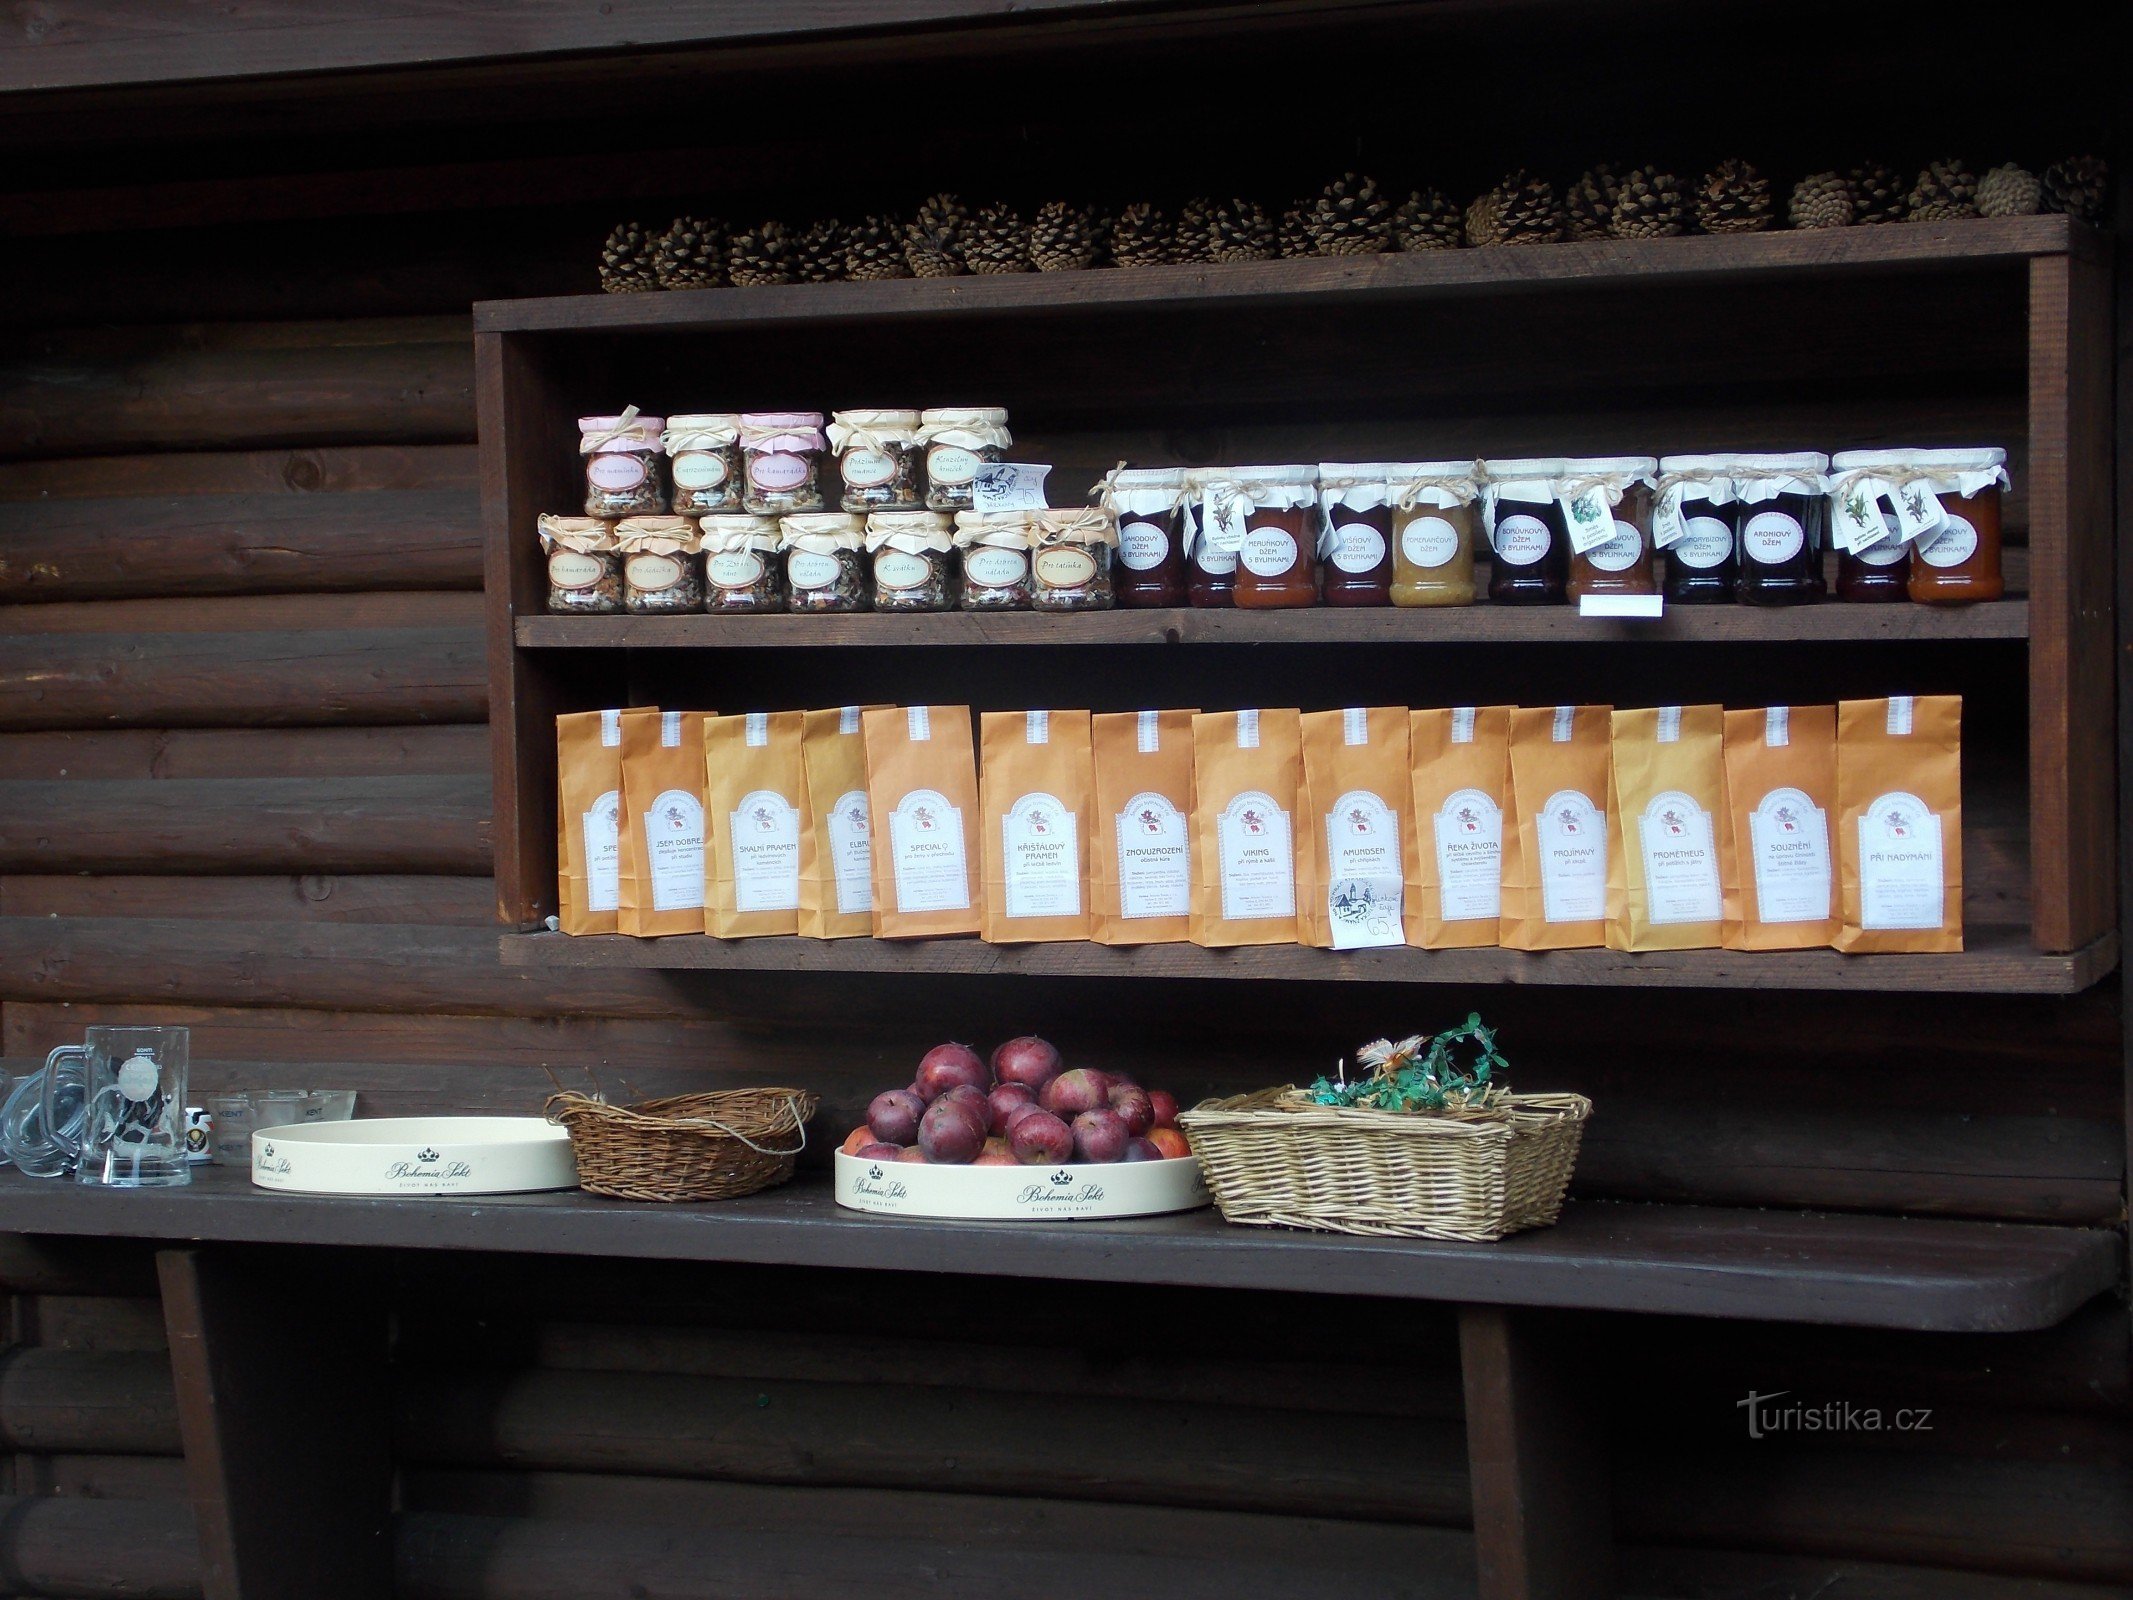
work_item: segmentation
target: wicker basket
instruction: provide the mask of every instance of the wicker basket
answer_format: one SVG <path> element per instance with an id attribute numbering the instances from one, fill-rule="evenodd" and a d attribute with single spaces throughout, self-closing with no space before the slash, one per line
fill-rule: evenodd
<path id="1" fill-rule="evenodd" d="M 622 1107 L 570 1091 L 552 1096 L 544 1107 L 548 1119 L 568 1129 L 583 1190 L 606 1196 L 645 1201 L 688 1201 L 738 1197 L 787 1182 L 806 1143 L 805 1125 L 818 1107 L 815 1094 L 784 1088 L 757 1088 L 677 1096 Z"/>
<path id="2" fill-rule="evenodd" d="M 1286 1226 L 1359 1234 L 1489 1241 L 1557 1220 L 1592 1103 L 1575 1094 L 1510 1094 L 1491 1109 L 1476 1112 L 1404 1113 L 1318 1106 L 1291 1087 L 1206 1102 L 1179 1117 L 1223 1216 L 1233 1223 Z"/>

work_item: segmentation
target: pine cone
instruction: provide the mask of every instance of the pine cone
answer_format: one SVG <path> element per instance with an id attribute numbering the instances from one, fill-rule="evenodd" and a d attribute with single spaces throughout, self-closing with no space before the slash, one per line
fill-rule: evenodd
<path id="1" fill-rule="evenodd" d="M 1975 197 L 1978 213 L 1987 217 L 2003 217 L 2036 214 L 2042 207 L 2042 186 L 2037 177 L 2016 164 L 2008 163 L 1989 170 L 1978 183 Z"/>
<path id="2" fill-rule="evenodd" d="M 1065 201 L 1050 201 L 1040 208 L 1030 228 L 1029 259 L 1038 271 L 1080 270 L 1092 267 L 1099 254 L 1103 236 L 1093 208 L 1071 206 Z"/>
<path id="3" fill-rule="evenodd" d="M 848 231 L 834 218 L 811 225 L 794 240 L 795 278 L 801 283 L 820 283 L 845 279 Z"/>
<path id="4" fill-rule="evenodd" d="M 1305 207 L 1300 204 L 1295 208 L 1283 211 L 1276 225 L 1276 248 L 1280 259 L 1297 259 L 1314 254 L 1311 238 L 1305 219 Z"/>
<path id="5" fill-rule="evenodd" d="M 1504 242 L 1501 221 L 1505 198 L 1501 188 L 1489 190 L 1470 203 L 1463 216 L 1462 225 L 1466 244 L 1475 247 L 1497 246 Z"/>
<path id="6" fill-rule="evenodd" d="M 1687 212 L 1678 178 L 1647 168 L 1636 168 L 1624 176 L 1610 223 L 1610 232 L 1615 238 L 1646 239 L 1678 235 L 1686 231 Z"/>
<path id="7" fill-rule="evenodd" d="M 1907 220 L 1918 222 L 1940 221 L 1976 215 L 1975 194 L 1978 180 L 1959 160 L 1935 160 L 1922 171 L 1907 200 Z"/>
<path id="8" fill-rule="evenodd" d="M 1169 220 L 1161 210 L 1144 201 L 1126 205 L 1118 215 L 1109 233 L 1110 260 L 1118 267 L 1131 267 L 1164 264 L 1171 259 L 1171 228 Z"/>
<path id="9" fill-rule="evenodd" d="M 1026 272 L 1031 270 L 1029 255 L 1030 235 L 1016 211 L 1005 203 L 995 202 L 981 207 L 971 216 L 964 230 L 964 263 L 969 272 L 988 275 Z"/>
<path id="10" fill-rule="evenodd" d="M 924 201 L 904 230 L 904 249 L 908 267 L 914 276 L 925 278 L 958 275 L 966 271 L 962 239 L 969 220 L 967 210 L 955 195 L 943 192 Z"/>
<path id="11" fill-rule="evenodd" d="M 868 215 L 863 217 L 848 231 L 845 242 L 845 277 L 858 282 L 911 277 L 911 271 L 905 258 L 901 228 L 894 216 Z"/>
<path id="12" fill-rule="evenodd" d="M 2104 222 L 2109 180 L 2107 163 L 2097 156 L 2079 156 L 2055 163 L 2045 171 L 2042 181 L 2043 205 L 2046 212 L 2063 213 L 2099 227 Z"/>
<path id="13" fill-rule="evenodd" d="M 1564 208 L 1570 239 L 1584 241 L 1603 239 L 1609 236 L 1609 223 L 1620 191 L 1620 176 L 1611 165 L 1603 163 L 1586 172 L 1566 191 Z"/>
<path id="14" fill-rule="evenodd" d="M 1207 263 L 1213 260 L 1213 235 L 1214 201 L 1205 197 L 1195 197 L 1186 201 L 1180 208 L 1171 245 L 1171 260 L 1181 263 Z"/>
<path id="15" fill-rule="evenodd" d="M 724 225 L 720 223 L 685 216 L 676 218 L 654 243 L 653 264 L 659 288 L 676 289 L 716 286 L 726 282 Z"/>
<path id="16" fill-rule="evenodd" d="M 1901 180 L 1893 170 L 1879 163 L 1870 163 L 1850 169 L 1846 179 L 1852 205 L 1854 224 L 1873 225 L 1903 221 L 1906 213 L 1906 192 Z"/>
<path id="17" fill-rule="evenodd" d="M 1694 204 L 1697 221 L 1705 232 L 1715 234 L 1761 231 L 1771 226 L 1772 202 L 1769 181 L 1748 163 L 1731 157 L 1705 176 L 1695 194 Z"/>
<path id="18" fill-rule="evenodd" d="M 1391 249 L 1392 204 L 1383 197 L 1374 179 L 1347 172 L 1327 184 L 1305 215 L 1305 227 L 1318 255 L 1348 255 L 1378 253 Z"/>
<path id="19" fill-rule="evenodd" d="M 1216 262 L 1272 260 L 1276 253 L 1274 222 L 1263 207 L 1251 200 L 1232 198 L 1217 205 L 1212 215 L 1210 230 L 1210 253 Z"/>
<path id="20" fill-rule="evenodd" d="M 734 285 L 743 287 L 782 284 L 794 282 L 797 254 L 793 237 L 781 222 L 767 220 L 754 228 L 735 233 L 729 241 L 727 255 L 729 277 Z"/>
<path id="21" fill-rule="evenodd" d="M 1823 229 L 1849 225 L 1854 218 L 1850 188 L 1836 172 L 1823 172 L 1803 178 L 1793 188 L 1788 205 L 1788 219 L 1792 228 L 1806 230 Z"/>
<path id="22" fill-rule="evenodd" d="M 601 290 L 612 293 L 649 291 L 658 287 L 653 242 L 637 222 L 618 224 L 608 235 L 603 248 L 598 274 Z"/>
<path id="23" fill-rule="evenodd" d="M 1565 235 L 1563 212 L 1552 184 L 1545 179 L 1529 178 L 1521 171 L 1507 177 L 1499 188 L 1503 203 L 1498 223 L 1504 245 L 1525 245 L 1560 241 Z"/>
<path id="24" fill-rule="evenodd" d="M 1394 212 L 1392 229 L 1395 246 L 1403 253 L 1456 248 L 1462 243 L 1462 218 L 1460 210 L 1438 190 L 1414 190 Z"/>

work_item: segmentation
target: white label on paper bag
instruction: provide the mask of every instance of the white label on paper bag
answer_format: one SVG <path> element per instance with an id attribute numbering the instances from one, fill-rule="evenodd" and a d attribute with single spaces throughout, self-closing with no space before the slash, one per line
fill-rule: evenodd
<path id="1" fill-rule="evenodd" d="M 585 864 L 587 909 L 596 912 L 612 912 L 619 907 L 619 846 L 620 792 L 611 788 L 599 795 L 591 807 L 581 815 L 582 848 Z"/>
<path id="2" fill-rule="evenodd" d="M 930 707 L 919 705 L 906 707 L 907 721 L 907 736 L 911 742 L 929 742 L 931 738 Z"/>
<path id="3" fill-rule="evenodd" d="M 1833 878 L 1827 816 L 1803 791 L 1790 786 L 1770 790 L 1749 814 L 1750 843 L 1759 919 L 1765 925 L 1825 921 L 1831 916 Z"/>
<path id="4" fill-rule="evenodd" d="M 854 789 L 843 793 L 832 807 L 827 822 L 828 847 L 839 914 L 869 913 L 873 908 L 869 801 L 864 789 Z"/>
<path id="5" fill-rule="evenodd" d="M 1610 504 L 1604 491 L 1594 486 L 1575 496 L 1559 498 L 1572 554 L 1585 554 L 1615 538 L 1615 522 Z"/>
<path id="6" fill-rule="evenodd" d="M 736 912 L 795 910 L 799 903 L 799 862 L 800 812 L 785 797 L 773 791 L 761 790 L 747 793 L 730 814 L 731 867 Z"/>
<path id="7" fill-rule="evenodd" d="M 1235 796 L 1217 817 L 1217 829 L 1222 915 L 1226 920 L 1246 920 L 1295 916 L 1293 832 L 1290 815 L 1262 791 L 1246 791 Z"/>
<path id="8" fill-rule="evenodd" d="M 767 713 L 751 712 L 744 716 L 744 740 L 747 747 L 760 748 L 767 746 L 769 730 Z"/>
<path id="9" fill-rule="evenodd" d="M 1148 571 L 1160 565 L 1169 552 L 1169 533 L 1163 524 L 1147 520 L 1132 520 L 1121 523 L 1118 557 L 1122 565 L 1132 571 Z"/>
<path id="10" fill-rule="evenodd" d="M 1160 729 L 1159 712 L 1144 710 L 1136 714 L 1136 736 L 1138 753 L 1146 755 L 1157 752 L 1160 747 Z"/>
<path id="11" fill-rule="evenodd" d="M 1244 537 L 1241 553 L 1242 562 L 1248 571 L 1259 577 L 1274 578 L 1286 575 L 1297 562 L 1298 544 L 1294 536 L 1279 527 L 1268 525 L 1249 529 Z"/>
<path id="12" fill-rule="evenodd" d="M 658 794 L 643 820 L 651 885 L 652 910 L 661 912 L 697 909 L 703 906 L 704 874 L 704 824 L 702 800 L 687 790 L 673 789 Z"/>
<path id="13" fill-rule="evenodd" d="M 1434 819 L 1434 837 L 1440 887 L 1440 915 L 1446 922 L 1499 918 L 1501 913 L 1501 867 L 1502 813 L 1497 801 L 1484 791 L 1468 787 L 1449 794 Z"/>
<path id="14" fill-rule="evenodd" d="M 1655 734 L 1657 743 L 1666 744 L 1679 742 L 1682 708 L 1678 706 L 1662 706 L 1657 709 Z"/>
<path id="15" fill-rule="evenodd" d="M 1447 518 L 1422 514 L 1410 520 L 1400 531 L 1400 550 L 1407 562 L 1419 568 L 1434 569 L 1450 563 L 1460 551 L 1461 533 Z"/>
<path id="16" fill-rule="evenodd" d="M 981 465 L 971 479 L 974 510 L 981 512 L 1045 509 L 1047 505 L 1046 478 L 1051 469 L 1049 464 L 999 462 Z"/>
<path id="17" fill-rule="evenodd" d="M 1613 534 L 1585 552 L 1588 562 L 1596 569 L 1606 572 L 1622 572 L 1636 566 L 1645 554 L 1644 539 L 1633 525 L 1625 521 L 1616 520 L 1612 524 Z"/>
<path id="18" fill-rule="evenodd" d="M 1134 795 L 1115 819 L 1121 916 L 1129 920 L 1190 914 L 1190 844 L 1186 815 L 1161 794 L 1151 791 Z"/>
<path id="19" fill-rule="evenodd" d="M 1788 513 L 1774 510 L 1756 513 L 1744 523 L 1741 535 L 1743 557 L 1762 565 L 1777 565 L 1795 558 L 1805 547 L 1805 534 L 1800 522 Z"/>
<path id="20" fill-rule="evenodd" d="M 601 744 L 607 748 L 618 748 L 621 741 L 621 712 L 618 708 L 600 711 Z"/>
<path id="21" fill-rule="evenodd" d="M 1950 513 L 1938 532 L 1925 538 L 1918 547 L 1918 555 L 1928 566 L 1944 569 L 1960 565 L 1975 554 L 1979 541 L 1975 526 L 1965 518 Z"/>
<path id="22" fill-rule="evenodd" d="M 1402 919 L 1403 880 L 1396 813 L 1379 795 L 1358 789 L 1342 795 L 1324 817 L 1328 848 L 1328 909 L 1333 948 L 1344 949 L 1395 946 L 1404 943 Z"/>
<path id="23" fill-rule="evenodd" d="M 1020 797 L 1002 818 L 1005 915 L 1010 918 L 1080 915 L 1081 909 L 1081 862 L 1077 816 L 1052 794 L 1037 792 Z"/>
<path id="24" fill-rule="evenodd" d="M 1338 525 L 1334 530 L 1331 560 L 1336 569 L 1349 574 L 1360 574 L 1372 571 L 1384 561 L 1387 545 L 1384 536 L 1368 523 L 1358 521 Z"/>
<path id="25" fill-rule="evenodd" d="M 1684 534 L 1671 548 L 1673 559 L 1692 569 L 1707 570 L 1720 566 L 1734 553 L 1732 528 L 1722 519 L 1710 516 L 1698 516 L 1686 519 Z"/>
<path id="26" fill-rule="evenodd" d="M 1455 745 L 1472 743 L 1475 737 L 1476 723 L 1476 708 L 1471 706 L 1452 707 L 1450 731 L 1450 742 Z"/>
<path id="27" fill-rule="evenodd" d="M 1892 696 L 1887 701 L 1885 719 L 1885 733 L 1891 737 L 1908 737 L 1913 733 L 1915 708 L 1915 696 Z"/>
<path id="28" fill-rule="evenodd" d="M 971 547 L 966 553 L 964 563 L 965 577 L 980 588 L 1007 588 L 1022 582 L 1028 571 L 1028 557 L 1024 551 L 981 545 Z"/>
<path id="29" fill-rule="evenodd" d="M 683 713 L 679 711 L 666 711 L 661 713 L 661 743 L 663 748 L 678 748 L 681 742 Z"/>
<path id="30" fill-rule="evenodd" d="M 839 709 L 839 735 L 848 736 L 859 734 L 862 730 L 862 708 L 858 706 L 844 706 Z"/>
<path id="31" fill-rule="evenodd" d="M 1719 921 L 1722 914 L 1719 869 L 1712 816 L 1685 793 L 1669 790 L 1653 797 L 1638 820 L 1649 919 L 1655 926 Z"/>
<path id="32" fill-rule="evenodd" d="M 1354 747 L 1366 745 L 1369 739 L 1368 718 L 1367 708 L 1353 707 L 1342 710 L 1343 745 Z"/>
<path id="33" fill-rule="evenodd" d="M 1551 743 L 1569 743 L 1574 735 L 1576 706 L 1560 705 L 1554 708 L 1551 717 Z"/>
<path id="34" fill-rule="evenodd" d="M 1580 791 L 1565 789 L 1552 794 L 1536 817 L 1544 921 L 1551 923 L 1594 921 L 1606 916 L 1607 836 L 1604 812 Z"/>
<path id="35" fill-rule="evenodd" d="M 1858 819 L 1862 927 L 1866 929 L 1936 929 L 1944 926 L 1945 916 L 1941 818 L 1911 794 L 1899 791 L 1878 796 Z"/>
<path id="36" fill-rule="evenodd" d="M 906 793 L 889 816 L 890 846 L 898 912 L 914 913 L 969 909 L 969 876 L 962 814 L 937 791 L 923 788 Z"/>
<path id="37" fill-rule="evenodd" d="M 1765 710 L 1765 744 L 1769 749 L 1789 746 L 1789 706 L 1771 706 Z"/>
<path id="38" fill-rule="evenodd" d="M 1044 745 L 1049 743 L 1049 712 L 1044 710 L 1025 711 L 1025 744 L 1030 745 Z"/>
<path id="39" fill-rule="evenodd" d="M 1499 518 L 1491 545 L 1497 559 L 1511 566 L 1529 566 L 1542 560 L 1548 553 L 1552 543 L 1552 534 L 1544 520 L 1531 514 L 1517 513 Z"/>

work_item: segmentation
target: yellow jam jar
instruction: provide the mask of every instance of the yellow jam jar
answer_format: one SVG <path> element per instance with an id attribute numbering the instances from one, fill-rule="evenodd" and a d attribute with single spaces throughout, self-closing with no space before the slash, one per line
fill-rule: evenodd
<path id="1" fill-rule="evenodd" d="M 1389 597 L 1396 608 L 1472 604 L 1477 597 L 1474 567 L 1475 508 L 1481 493 L 1482 468 L 1479 460 L 1392 464 L 1386 471 L 1391 494 L 1393 573 Z"/>

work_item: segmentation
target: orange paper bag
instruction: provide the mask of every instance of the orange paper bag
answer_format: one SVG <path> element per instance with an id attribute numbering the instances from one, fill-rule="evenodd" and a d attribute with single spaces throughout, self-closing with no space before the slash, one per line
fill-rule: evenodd
<path id="1" fill-rule="evenodd" d="M 978 791 L 968 706 L 914 706 L 866 710 L 864 714 L 870 806 L 875 835 L 872 856 L 875 936 L 886 938 L 978 934 L 981 926 L 976 829 L 979 823 Z"/>
<path id="2" fill-rule="evenodd" d="M 1291 708 L 1196 714 L 1193 720 L 1195 789 L 1192 942 L 1208 947 L 1295 942 L 1299 935 L 1295 825 L 1302 780 L 1299 712 Z"/>

